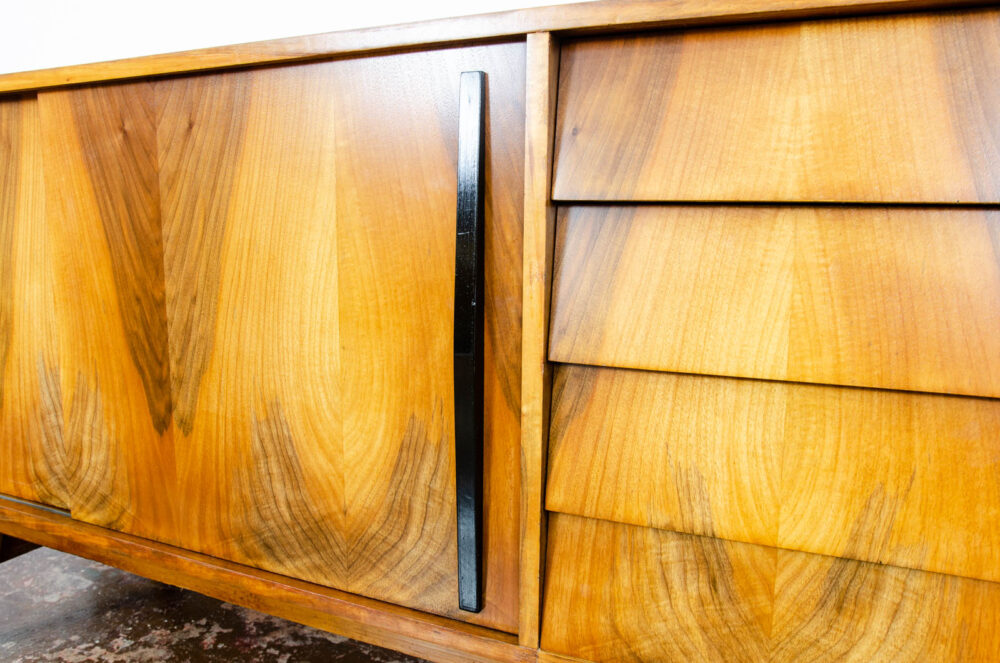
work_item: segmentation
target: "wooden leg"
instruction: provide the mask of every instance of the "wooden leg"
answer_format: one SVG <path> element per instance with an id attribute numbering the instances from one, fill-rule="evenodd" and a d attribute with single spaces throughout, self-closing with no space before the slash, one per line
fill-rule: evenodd
<path id="1" fill-rule="evenodd" d="M 40 547 L 36 544 L 9 536 L 0 534 L 0 563 L 4 562 L 31 551 Z"/>

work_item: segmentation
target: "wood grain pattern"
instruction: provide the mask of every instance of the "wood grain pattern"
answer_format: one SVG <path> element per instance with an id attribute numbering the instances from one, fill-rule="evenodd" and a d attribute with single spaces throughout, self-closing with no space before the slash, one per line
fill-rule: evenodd
<path id="1" fill-rule="evenodd" d="M 129 353 L 142 384 L 150 417 L 157 432 L 162 435 L 169 426 L 172 413 L 170 391 L 163 261 L 158 259 L 163 253 L 157 174 L 156 119 L 152 87 L 146 83 L 126 87 L 86 88 L 72 92 L 69 98 L 73 121 L 81 147 L 82 165 L 90 178 L 98 218 L 103 228 L 115 293 Z"/>
<path id="2" fill-rule="evenodd" d="M 157 83 L 157 172 L 161 195 L 165 273 L 169 278 L 166 300 L 169 321 L 171 391 L 175 402 L 174 417 L 181 432 L 190 435 L 201 381 L 210 360 L 219 301 L 217 297 L 198 295 L 218 291 L 222 270 L 221 257 L 225 226 L 246 129 L 249 100 L 253 74 L 249 72 L 234 72 L 224 77 L 210 76 L 191 76 Z"/>
<path id="3" fill-rule="evenodd" d="M 990 82 L 1000 77 L 1000 13 L 992 10 L 792 23 L 740 29 L 716 29 L 573 42 L 563 47 L 554 195 L 558 200 L 622 200 L 916 202 L 1000 202 L 1000 143 L 992 129 L 1000 120 L 1000 93 Z"/>
<path id="4" fill-rule="evenodd" d="M 779 535 L 779 546 L 949 573 L 1000 582 L 1000 535 L 996 527 L 1000 512 L 1000 401 L 904 394 L 866 390 L 789 387 L 786 408 Z"/>
<path id="5" fill-rule="evenodd" d="M 159 82 L 160 174 L 164 199 L 165 263 L 178 424 L 179 508 L 188 522 L 185 546 L 223 558 L 344 589 L 349 588 L 339 386 L 339 352 L 335 145 L 333 131 L 334 101 L 329 64 Z"/>
<path id="6" fill-rule="evenodd" d="M 1000 231 L 1000 215 L 991 210 L 915 208 L 672 206 L 618 207 L 579 206 L 562 209 L 557 231 L 556 265 L 549 358 L 555 361 L 721 375 L 1000 397 L 1000 337 L 991 332 L 1000 326 L 1000 263 L 994 250 Z"/>
<path id="7" fill-rule="evenodd" d="M 151 55 L 108 62 L 81 64 L 41 70 L 0 75 L 0 92 L 33 89 L 72 84 L 259 64 L 300 61 L 325 57 L 428 45 L 517 36 L 532 32 L 551 31 L 594 31 L 602 28 L 621 29 L 723 23 L 754 22 L 779 19 L 837 15 L 846 13 L 863 14 L 987 4 L 990 0 L 712 0 L 606 0 L 566 5 L 535 8 L 398 25 L 271 40 L 240 45 L 205 48 L 176 53 Z"/>
<path id="8" fill-rule="evenodd" d="M 140 84 L 48 92 L 39 95 L 45 174 L 47 233 L 53 255 L 55 328 L 59 334 L 60 357 L 55 369 L 60 377 L 68 504 L 76 518 L 172 543 L 178 540 L 166 318 L 156 162 L 155 103 L 151 84 Z"/>
<path id="9" fill-rule="evenodd" d="M 551 164 L 558 70 L 558 46 L 551 33 L 528 34 L 526 49 L 526 108 L 523 284 L 521 450 L 521 524 L 519 641 L 523 646 L 538 647 L 541 588 L 544 570 L 545 526 L 544 498 L 551 387 L 550 366 L 547 361 L 548 331 L 555 224 L 555 209 L 549 197 L 551 185 Z"/>
<path id="10" fill-rule="evenodd" d="M 34 96 L 0 100 L 0 469 L 0 493 L 59 506 L 67 505 L 65 477 L 61 400 L 58 370 L 58 341 L 54 327 L 53 311 L 54 287 L 51 271 L 53 256 L 47 233 L 41 151 L 41 134 L 37 100 Z"/>
<path id="11" fill-rule="evenodd" d="M 766 661 L 768 657 L 777 550 L 705 537 L 695 537 L 553 513 L 549 518 L 548 557 L 541 648 L 594 661 Z"/>
<path id="12" fill-rule="evenodd" d="M 524 43 L 509 44 L 337 62 L 334 95 L 336 99 L 338 268 L 340 273 L 341 374 L 346 482 L 354 557 L 353 591 L 515 632 L 517 623 L 520 475 L 521 283 L 524 146 Z M 485 343 L 484 534 L 488 547 L 485 577 L 485 609 L 477 615 L 457 611 L 452 353 L 458 89 L 460 71 L 481 69 L 487 73 L 487 149 Z"/>
<path id="13" fill-rule="evenodd" d="M 779 550 L 772 627 L 772 662 L 818 661 L 991 661 L 1000 656 L 1000 585 L 944 575 Z"/>
<path id="14" fill-rule="evenodd" d="M 537 650 L 537 661 L 540 663 L 578 663 L 585 660 L 579 658 L 555 653 L 542 650 Z"/>
<path id="15" fill-rule="evenodd" d="M 163 582 L 195 591 L 232 603 L 430 660 L 451 663 L 507 661 L 528 663 L 535 660 L 535 651 L 517 646 L 515 636 L 349 594 L 332 589 L 86 524 L 63 516 L 0 498 L 0 531 L 53 548 L 85 557 Z"/>
<path id="16" fill-rule="evenodd" d="M 555 514 L 550 519 L 549 562 L 542 640 L 543 648 L 592 661 L 693 660 L 712 661 L 986 661 L 999 657 L 1000 584 L 991 583 L 669 532 Z"/>
<path id="17" fill-rule="evenodd" d="M 547 508 L 561 512 L 759 544 L 996 581 L 1000 581 L 1000 538 L 994 526 L 1000 516 L 1000 402 L 991 400 L 568 366 L 555 372 Z"/>
<path id="18" fill-rule="evenodd" d="M 785 423 L 789 386 L 783 383 L 713 378 L 563 365 L 555 369 L 546 505 L 551 510 L 626 523 L 773 546 L 777 545 Z M 790 430 L 787 437 L 794 437 L 798 431 Z M 812 440 L 819 447 L 826 440 Z"/>
<path id="19" fill-rule="evenodd" d="M 56 282 L 52 288 L 61 340 L 59 362 L 72 514 L 82 520 L 301 579 L 514 632 L 518 614 L 521 271 L 521 220 L 524 191 L 524 44 L 512 43 L 50 92 L 41 101 Z M 479 614 L 460 612 L 457 603 L 451 349 L 459 73 L 485 69 L 489 80 L 486 270 L 486 608 Z"/>

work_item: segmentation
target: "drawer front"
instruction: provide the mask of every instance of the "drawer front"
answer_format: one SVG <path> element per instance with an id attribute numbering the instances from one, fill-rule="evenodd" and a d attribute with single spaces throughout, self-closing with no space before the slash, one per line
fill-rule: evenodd
<path id="1" fill-rule="evenodd" d="M 554 378 L 547 503 L 550 510 L 608 520 L 990 580 L 1000 582 L 1000 401 L 992 400 L 570 366 L 560 366 Z"/>
<path id="2" fill-rule="evenodd" d="M 550 519 L 546 588 L 541 645 L 544 649 L 593 661 L 825 662 L 830 661 L 992 661 L 1000 658 L 1000 585 L 986 582 L 651 529 L 557 514 Z"/>
<path id="3" fill-rule="evenodd" d="M 1000 212 L 990 210 L 927 208 L 706 206 L 574 206 L 561 209 L 557 230 L 549 358 L 560 362 L 995 397 L 1000 395 L 1000 272 L 996 250 L 1000 236 Z"/>
<path id="4" fill-rule="evenodd" d="M 997 202 L 1000 196 L 1000 87 L 1000 11 L 987 11 L 803 22 L 760 27 L 713 29 L 570 42 L 562 49 L 553 197 L 564 200 L 692 200 L 960 202 Z"/>

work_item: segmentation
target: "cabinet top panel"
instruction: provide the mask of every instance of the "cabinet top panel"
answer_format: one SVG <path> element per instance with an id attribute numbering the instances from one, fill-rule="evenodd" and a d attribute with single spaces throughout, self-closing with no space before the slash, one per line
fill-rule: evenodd
<path id="1" fill-rule="evenodd" d="M 990 4 L 983 0 L 605 0 L 567 5 L 543 7 L 280 39 L 116 60 L 0 75 L 0 93 L 30 90 L 100 81 L 325 58 L 335 56 L 479 40 L 518 37 L 530 32 L 553 31 L 576 33 L 719 23 L 745 23 L 782 19 L 891 12 Z"/>

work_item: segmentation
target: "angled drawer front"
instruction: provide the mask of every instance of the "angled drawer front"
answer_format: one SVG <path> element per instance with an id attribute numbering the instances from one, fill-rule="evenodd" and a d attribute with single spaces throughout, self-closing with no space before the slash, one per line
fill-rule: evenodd
<path id="1" fill-rule="evenodd" d="M 995 581 L 1000 580 L 1000 402 L 994 400 L 572 366 L 560 366 L 554 381 L 547 506 L 550 510 L 601 519 Z"/>
<path id="2" fill-rule="evenodd" d="M 710 206 L 576 206 L 561 209 L 557 234 L 549 359 L 560 362 L 995 397 L 1000 396 L 1000 269 L 995 251 L 1000 234 L 1000 213 L 994 210 L 927 208 Z"/>
<path id="3" fill-rule="evenodd" d="M 1000 86 L 1000 11 L 977 11 L 961 13 L 910 15 L 703 30 L 571 42 L 562 49 L 553 197 L 565 200 L 742 200 L 907 202 L 997 202 L 1000 196 Z"/>
<path id="4" fill-rule="evenodd" d="M 832 662 L 911 661 L 995 661 L 1000 655 L 1000 584 L 657 530 L 554 513 L 550 521 L 542 648 L 592 661 Z"/>
<path id="5" fill-rule="evenodd" d="M 990 9 L 782 23 L 571 40 L 562 45 L 556 126 L 553 198 L 558 201 L 548 355 L 554 367 L 545 497 L 550 519 L 541 647 L 585 660 L 824 661 L 998 660 L 1000 650 L 1000 259 L 1000 10 Z"/>

